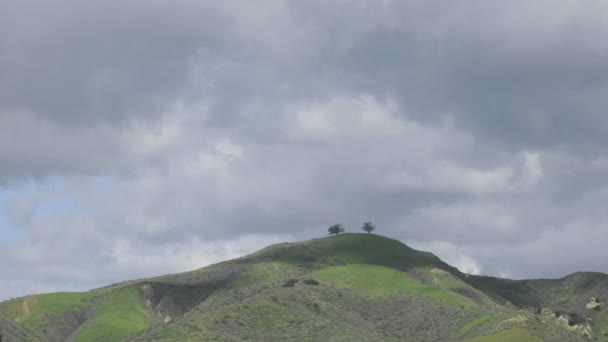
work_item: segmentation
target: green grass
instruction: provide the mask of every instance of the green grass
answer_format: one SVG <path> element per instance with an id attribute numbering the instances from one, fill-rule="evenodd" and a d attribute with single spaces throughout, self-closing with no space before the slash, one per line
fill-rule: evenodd
<path id="1" fill-rule="evenodd" d="M 119 290 L 108 295 L 100 304 L 96 311 L 88 322 L 82 332 L 76 337 L 75 341 L 80 342 L 105 341 L 115 341 L 121 338 L 141 331 L 149 327 L 154 321 L 154 319 L 148 310 L 141 306 L 139 292 L 136 288 L 132 287 Z"/>
<path id="2" fill-rule="evenodd" d="M 24 298 L 16 298 L 0 303 L 0 316 L 13 320 L 19 317 L 24 315 L 22 304 Z"/>
<path id="3" fill-rule="evenodd" d="M 482 325 L 489 320 L 491 320 L 493 317 L 489 315 L 485 315 L 469 322 L 464 326 L 460 329 L 459 333 L 464 334 L 477 327 Z"/>
<path id="4" fill-rule="evenodd" d="M 245 308 L 240 308 L 238 317 L 245 318 L 247 321 L 247 327 L 255 329 L 267 329 L 288 327 L 290 325 L 290 321 L 299 316 L 298 313 L 290 310 L 269 300 L 259 300 L 252 302 Z"/>
<path id="5" fill-rule="evenodd" d="M 608 310 L 604 309 L 596 316 L 595 321 L 595 327 L 596 333 L 600 336 L 607 336 L 604 334 L 608 334 Z"/>
<path id="6" fill-rule="evenodd" d="M 80 293 L 53 293 L 49 294 L 45 294 L 27 297 L 23 298 L 21 312 L 21 316 L 14 318 L 29 328 L 35 328 L 39 326 L 43 320 L 44 316 L 53 314 L 60 315 L 71 310 L 77 310 L 86 305 L 87 304 L 84 300 L 87 298 L 86 294 Z M 25 308 L 27 306 L 27 313 Z"/>
<path id="7" fill-rule="evenodd" d="M 417 296 L 439 301 L 448 305 L 457 306 L 474 307 L 475 303 L 465 297 L 453 292 L 446 288 L 438 286 L 421 285 L 409 277 L 406 273 L 386 267 L 374 265 L 356 264 L 330 267 L 311 273 L 311 277 L 318 280 L 328 282 L 341 287 L 348 288 L 363 292 L 373 296 L 382 296 L 400 293 L 407 295 Z"/>
<path id="8" fill-rule="evenodd" d="M 422 271 L 428 274 L 429 277 L 433 282 L 442 287 L 451 288 L 464 288 L 469 286 L 460 279 L 449 273 L 443 270 L 435 268 L 422 268 L 416 270 Z"/>
<path id="9" fill-rule="evenodd" d="M 0 315 L 20 323 L 29 328 L 37 328 L 43 321 L 46 315 L 61 315 L 67 312 L 79 310 L 93 303 L 96 297 L 112 291 L 120 287 L 110 286 L 86 292 L 65 292 L 44 294 L 28 296 L 14 299 L 0 303 Z"/>
<path id="10" fill-rule="evenodd" d="M 320 239 L 316 239 L 301 243 L 282 244 L 271 246 L 248 257 L 251 258 L 269 258 L 295 264 L 312 264 L 332 262 L 337 262 L 357 264 L 373 264 L 402 269 L 407 269 L 417 267 L 443 267 L 448 266 L 431 253 L 414 250 L 399 241 L 372 234 L 354 234 L 350 233 Z"/>
<path id="11" fill-rule="evenodd" d="M 539 308 L 544 307 L 558 309 L 572 308 L 577 306 L 581 300 L 588 300 L 590 296 L 600 296 L 608 285 L 608 275 L 599 273 L 587 272 L 578 272 L 560 279 L 548 279 L 514 280 L 483 276 L 471 276 L 466 279 L 466 282 L 489 295 L 498 298 L 504 299 L 516 305 L 522 306 Z"/>
<path id="12" fill-rule="evenodd" d="M 519 328 L 515 328 L 513 329 L 505 330 L 493 335 L 485 336 L 472 339 L 468 340 L 468 342 L 543 342 L 539 337 L 531 335 L 527 330 Z"/>
<path id="13" fill-rule="evenodd" d="M 57 293 L 25 297 L 0 303 L 0 324 L 24 336 L 28 335 L 27 327 L 46 341 L 64 341 L 68 335 L 75 336 L 75 342 L 118 341 L 130 336 L 136 341 L 336 341 L 396 342 L 406 340 L 463 340 L 469 338 L 473 342 L 527 341 L 584 341 L 584 337 L 563 328 L 551 320 L 534 319 L 534 314 L 505 304 L 507 300 L 516 305 L 535 308 L 542 307 L 575 311 L 591 297 L 608 298 L 606 290 L 607 276 L 598 274 L 577 274 L 557 280 L 515 281 L 488 277 L 464 276 L 430 253 L 414 250 L 395 240 L 376 235 L 358 234 L 344 234 L 305 242 L 274 245 L 246 257 L 224 262 L 194 271 L 147 279 L 154 290 L 152 300 L 175 305 L 177 315 L 170 324 L 163 324 L 158 316 L 143 305 L 139 287 L 145 283 L 141 280 L 121 283 L 82 293 Z M 608 310 L 584 311 L 594 319 L 591 323 L 598 337 L 608 330 Z M 529 314 L 526 324 L 512 324 L 505 318 Z M 291 278 L 300 280 L 294 287 L 283 287 L 284 282 Z M 319 286 L 305 285 L 303 279 L 314 279 L 320 282 Z"/>
<path id="14" fill-rule="evenodd" d="M 236 281 L 231 286 L 231 288 L 241 288 L 255 284 L 266 284 L 276 282 L 289 277 L 297 277 L 299 274 L 293 265 L 281 262 L 269 262 L 265 263 L 260 263 L 252 266 L 240 275 Z"/>

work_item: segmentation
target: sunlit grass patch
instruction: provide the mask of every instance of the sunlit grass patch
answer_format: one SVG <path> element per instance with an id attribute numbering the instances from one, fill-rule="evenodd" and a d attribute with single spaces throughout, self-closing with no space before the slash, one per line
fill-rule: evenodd
<path id="1" fill-rule="evenodd" d="M 311 277 L 323 281 L 328 282 L 341 287 L 348 288 L 366 293 L 373 296 L 381 296 L 401 293 L 405 295 L 419 296 L 439 301 L 449 305 L 470 307 L 475 306 L 474 302 L 467 298 L 451 291 L 447 287 L 423 285 L 410 278 L 406 273 L 386 267 L 374 265 L 354 264 L 348 265 L 331 267 L 311 273 Z"/>

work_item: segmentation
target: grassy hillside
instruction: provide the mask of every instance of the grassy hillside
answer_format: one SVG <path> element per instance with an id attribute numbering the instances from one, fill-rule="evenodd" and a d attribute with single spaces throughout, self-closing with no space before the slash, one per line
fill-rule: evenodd
<path id="1" fill-rule="evenodd" d="M 45 341 L 34 332 L 11 320 L 0 317 L 0 334 L 3 338 L 0 340 L 4 341 L 11 341 L 34 342 L 40 342 Z"/>
<path id="2" fill-rule="evenodd" d="M 344 234 L 336 236 L 296 243 L 285 243 L 268 247 L 254 254 L 190 272 L 124 283 L 83 293 L 60 293 L 29 296 L 0 303 L 0 325 L 4 332 L 4 341 L 39 341 L 42 335 L 45 341 L 398 341 L 586 341 L 601 338 L 606 330 L 608 319 L 601 306 L 587 310 L 588 297 L 605 298 L 606 275 L 581 274 L 558 280 L 517 281 L 464 275 L 432 254 L 412 249 L 398 241 L 376 235 Z"/>
<path id="3" fill-rule="evenodd" d="M 582 333 L 598 339 L 608 340 L 608 312 L 604 309 L 605 302 L 608 298 L 608 275 L 599 273 L 585 272 L 579 272 L 560 279 L 513 280 L 490 277 L 469 276 L 466 282 L 492 296 L 495 301 L 522 308 L 535 312 L 542 316 L 547 316 L 561 319 L 561 324 L 573 331 L 575 326 L 588 326 L 588 329 L 577 329 Z"/>
<path id="4" fill-rule="evenodd" d="M 154 320 L 152 314 L 141 305 L 141 295 L 135 286 L 123 287 L 105 288 L 82 293 L 57 293 L 29 296 L 0 303 L 0 316 L 9 321 L 45 337 L 43 341 L 63 341 L 67 339 L 78 341 L 99 341 L 116 340 L 148 328 Z"/>

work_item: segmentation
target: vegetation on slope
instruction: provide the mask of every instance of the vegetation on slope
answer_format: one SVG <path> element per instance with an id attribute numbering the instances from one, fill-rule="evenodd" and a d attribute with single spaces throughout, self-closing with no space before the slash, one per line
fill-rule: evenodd
<path id="1" fill-rule="evenodd" d="M 34 332 L 20 324 L 11 320 L 1 317 L 0 318 L 0 341 L 5 342 L 43 342 L 44 340 Z"/>
<path id="2" fill-rule="evenodd" d="M 124 337 L 129 336 L 149 328 L 155 321 L 151 313 L 141 305 L 141 300 L 139 291 L 133 287 L 116 290 L 101 301 L 82 329 L 75 337 L 75 342 L 112 341 L 116 341 Z"/>
<path id="3" fill-rule="evenodd" d="M 11 300 L 0 304 L 0 314 L 6 318 L 22 324 L 26 328 L 39 332 L 53 339 L 59 339 L 64 338 L 84 321 L 87 309 L 91 306 L 91 297 L 86 293 L 52 293 L 48 294 L 30 296 Z"/>
<path id="4" fill-rule="evenodd" d="M 371 234 L 342 234 L 336 236 L 296 243 L 285 243 L 268 247 L 254 254 L 194 271 L 125 283 L 83 293 L 65 293 L 31 296 L 0 303 L 0 326 L 17 326 L 21 334 L 35 341 L 38 335 L 45 336 L 45 341 L 249 341 L 468 341 L 504 341 L 515 338 L 524 341 L 585 341 L 584 333 L 596 338 L 607 326 L 604 311 L 593 310 L 593 332 L 580 324 L 570 327 L 568 319 L 576 312 L 585 315 L 585 296 L 603 296 L 604 276 L 578 276 L 551 281 L 511 281 L 495 278 L 466 276 L 430 253 L 414 250 L 398 241 Z M 561 318 L 555 317 L 552 311 L 537 312 L 540 306 L 560 311 Z"/>
<path id="5" fill-rule="evenodd" d="M 349 265 L 332 267 L 311 273 L 311 277 L 343 287 L 362 291 L 374 296 L 384 296 L 392 294 L 401 294 L 407 296 L 416 296 L 427 299 L 434 300 L 449 305 L 457 307 L 467 307 L 476 306 L 472 300 L 454 292 L 445 287 L 421 284 L 409 277 L 406 273 L 393 269 L 381 266 L 361 264 L 351 264 Z"/>
<path id="6" fill-rule="evenodd" d="M 455 271 L 455 269 L 444 263 L 431 253 L 414 250 L 399 241 L 376 235 L 352 234 L 344 234 L 327 238 L 316 239 L 301 243 L 291 243 L 272 246 L 245 258 L 254 260 L 267 259 L 295 264 L 316 266 L 320 265 L 345 264 L 368 264 L 385 266 L 401 270 L 406 270 L 421 267 L 435 267 Z"/>
<path id="7" fill-rule="evenodd" d="M 539 337 L 531 335 L 527 330 L 519 328 L 515 328 L 502 331 L 492 335 L 475 338 L 468 341 L 471 342 L 527 342 L 540 342 L 542 341 Z"/>
<path id="8" fill-rule="evenodd" d="M 146 328 L 150 327 L 150 313 L 141 306 L 141 298 L 136 288 L 110 287 L 82 293 L 55 293 L 30 296 L 14 299 L 0 304 L 0 315 L 44 336 L 46 341 L 61 341 L 70 338 L 80 341 L 116 340 L 122 337 L 130 335 Z"/>
<path id="9" fill-rule="evenodd" d="M 608 315 L 605 311 L 603 302 L 608 299 L 608 275 L 599 273 L 585 272 L 579 272 L 560 279 L 513 280 L 490 277 L 471 276 L 466 279 L 468 283 L 490 295 L 497 301 L 535 312 L 545 320 L 550 318 L 560 322 L 566 328 L 591 337 L 608 337 Z M 586 306 L 594 297 L 601 303 L 592 310 Z"/>

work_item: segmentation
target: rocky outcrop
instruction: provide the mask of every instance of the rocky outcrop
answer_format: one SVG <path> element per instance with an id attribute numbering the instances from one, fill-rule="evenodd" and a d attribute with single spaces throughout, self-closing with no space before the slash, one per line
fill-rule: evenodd
<path id="1" fill-rule="evenodd" d="M 587 302 L 586 308 L 589 310 L 593 310 L 600 311 L 601 309 L 602 303 L 600 299 L 592 296 L 588 304 Z"/>
<path id="2" fill-rule="evenodd" d="M 549 309 L 543 308 L 540 312 L 541 316 L 545 318 L 550 318 L 554 319 L 559 326 L 583 336 L 589 337 L 593 336 L 593 331 L 590 324 L 588 319 L 577 314 L 572 312 L 566 312 L 558 310 L 555 312 Z"/>
<path id="3" fill-rule="evenodd" d="M 202 282 L 191 284 L 174 284 L 155 282 L 151 282 L 141 285 L 140 290 L 143 298 L 143 302 L 148 309 L 156 314 L 163 322 L 168 323 L 180 317 L 190 310 L 204 301 L 215 291 L 219 288 L 221 288 L 226 284 L 226 280 Z"/>

